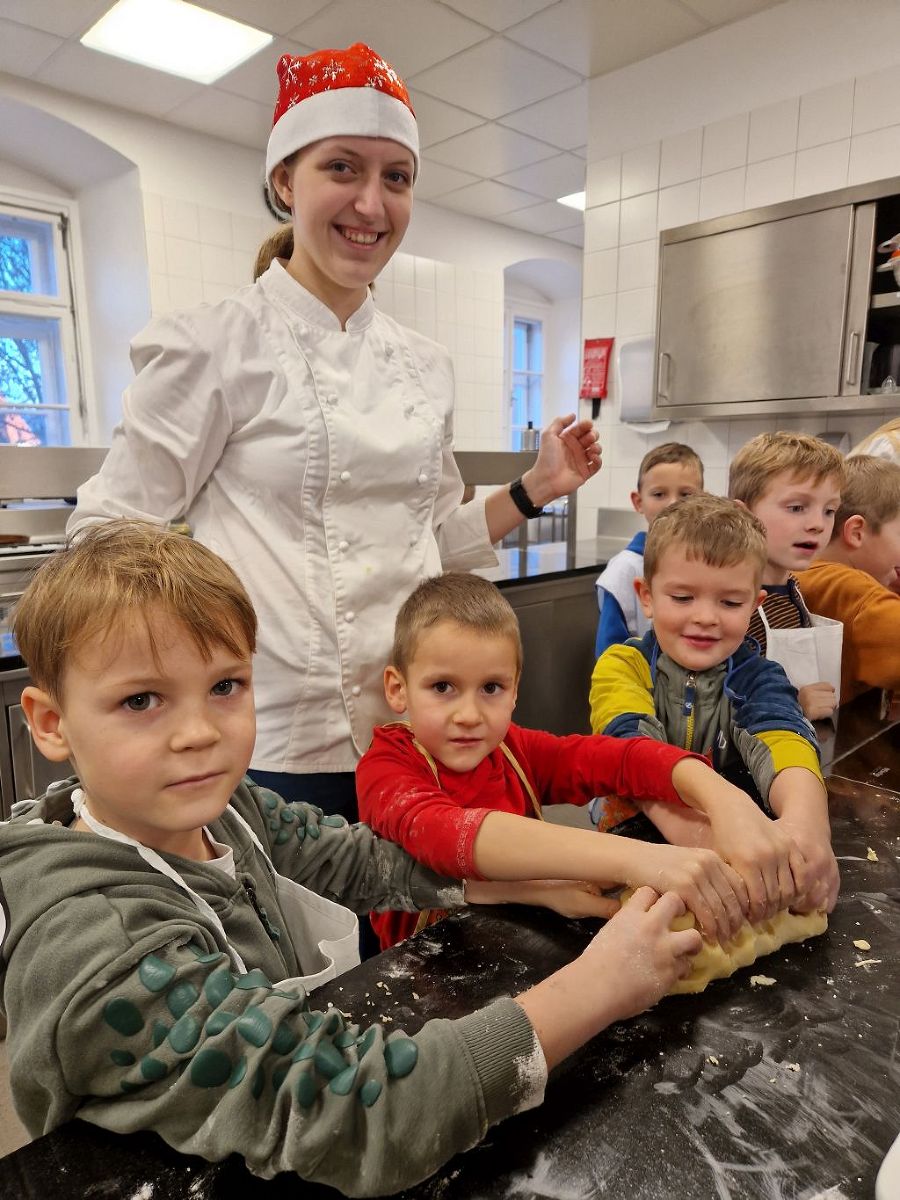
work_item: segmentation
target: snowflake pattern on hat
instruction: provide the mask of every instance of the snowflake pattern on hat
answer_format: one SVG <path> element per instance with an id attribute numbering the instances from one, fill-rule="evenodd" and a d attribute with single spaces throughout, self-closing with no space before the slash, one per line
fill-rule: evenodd
<path id="1" fill-rule="evenodd" d="M 363 43 L 357 43 L 344 50 L 326 49 L 304 56 L 283 55 L 277 66 L 280 86 L 274 113 L 273 125 L 277 123 L 283 114 L 303 101 L 319 93 L 344 88 L 374 88 L 398 100 L 414 113 L 408 92 L 402 80 L 392 66 Z"/>

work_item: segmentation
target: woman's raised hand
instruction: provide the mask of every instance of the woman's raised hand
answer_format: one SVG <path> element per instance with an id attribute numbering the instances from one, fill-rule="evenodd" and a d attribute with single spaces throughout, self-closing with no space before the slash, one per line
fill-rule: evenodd
<path id="1" fill-rule="evenodd" d="M 598 434 L 590 420 L 576 421 L 574 412 L 554 419 L 541 434 L 537 461 L 523 477 L 523 484 L 533 504 L 543 506 L 562 496 L 574 491 L 601 469 L 601 450 L 598 440 Z"/>

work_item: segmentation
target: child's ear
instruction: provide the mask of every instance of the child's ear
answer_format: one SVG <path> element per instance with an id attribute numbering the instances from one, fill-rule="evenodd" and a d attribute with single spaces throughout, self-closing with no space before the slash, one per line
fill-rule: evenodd
<path id="1" fill-rule="evenodd" d="M 840 532 L 840 536 L 849 549 L 858 550 L 864 541 L 868 530 L 867 522 L 861 514 L 853 514 L 846 519 Z"/>
<path id="2" fill-rule="evenodd" d="M 633 582 L 634 589 L 639 603 L 644 614 L 648 619 L 652 620 L 652 601 L 650 588 L 645 579 L 641 578 L 637 578 Z"/>
<path id="3" fill-rule="evenodd" d="M 751 511 L 748 505 L 744 501 L 737 499 L 733 500 L 733 502 L 736 505 L 747 511 Z"/>
<path id="4" fill-rule="evenodd" d="M 21 702 L 34 742 L 44 757 L 54 762 L 64 762 L 70 758 L 70 747 L 62 726 L 62 715 L 58 704 L 52 700 L 48 693 L 34 686 L 27 686 L 22 693 Z"/>
<path id="5" fill-rule="evenodd" d="M 761 588 L 758 593 L 751 612 L 756 611 L 766 598 L 768 594 L 765 589 Z"/>
<path id="6" fill-rule="evenodd" d="M 405 713 L 407 706 L 406 685 L 402 674 L 393 666 L 388 666 L 384 673 L 384 691 L 387 702 L 393 712 L 399 715 Z"/>
<path id="7" fill-rule="evenodd" d="M 633 507 L 636 512 L 643 515 L 642 499 L 639 491 L 632 491 L 630 494 L 630 499 Z"/>

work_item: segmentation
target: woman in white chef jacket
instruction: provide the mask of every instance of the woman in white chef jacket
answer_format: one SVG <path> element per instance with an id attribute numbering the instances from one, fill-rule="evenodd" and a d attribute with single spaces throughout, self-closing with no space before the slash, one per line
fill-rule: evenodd
<path id="1" fill-rule="evenodd" d="M 292 216 L 294 247 L 289 261 L 275 259 L 258 281 L 219 303 L 155 320 L 131 344 L 136 377 L 123 399 L 123 416 L 101 471 L 82 486 L 68 532 L 94 521 L 123 515 L 165 522 L 184 516 L 196 536 L 233 565 L 253 598 L 261 626 L 254 676 L 259 730 L 251 774 L 290 800 L 303 798 L 355 819 L 354 770 L 376 724 L 389 718 L 381 687 L 396 610 L 418 581 L 445 568 L 468 569 L 495 563 L 492 545 L 541 505 L 571 491 L 599 468 L 599 450 L 591 423 L 557 419 L 544 434 L 537 462 L 522 479 L 462 508 L 462 482 L 451 452 L 454 381 L 446 350 L 378 312 L 368 288 L 398 247 L 408 225 L 418 164 L 418 131 L 405 86 L 392 69 L 366 45 L 279 60 L 280 89 L 265 163 L 271 198 Z"/>

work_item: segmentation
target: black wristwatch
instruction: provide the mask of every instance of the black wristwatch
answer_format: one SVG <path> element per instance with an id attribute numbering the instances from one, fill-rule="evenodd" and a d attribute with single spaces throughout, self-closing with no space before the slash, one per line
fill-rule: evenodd
<path id="1" fill-rule="evenodd" d="M 521 477 L 510 483 L 510 497 L 517 508 L 525 517 L 530 519 L 538 517 L 544 512 L 543 508 L 537 507 L 533 504 L 526 491 Z"/>

